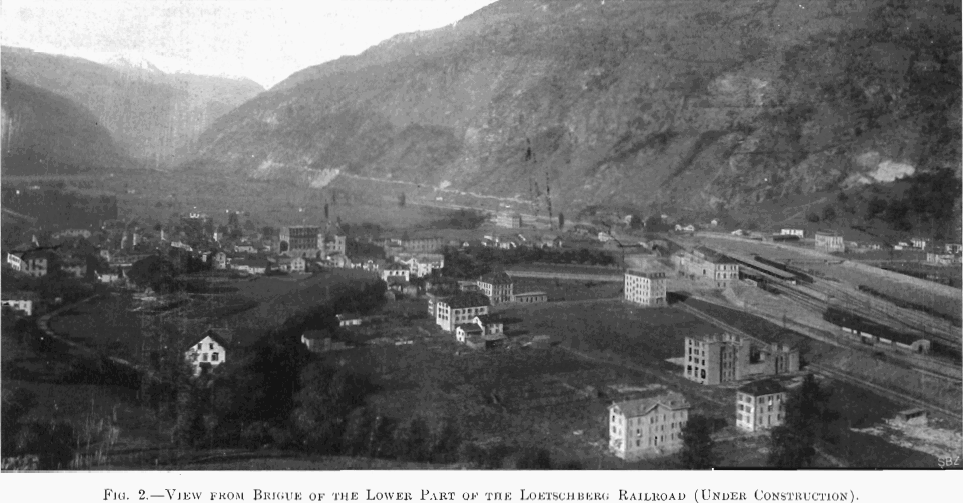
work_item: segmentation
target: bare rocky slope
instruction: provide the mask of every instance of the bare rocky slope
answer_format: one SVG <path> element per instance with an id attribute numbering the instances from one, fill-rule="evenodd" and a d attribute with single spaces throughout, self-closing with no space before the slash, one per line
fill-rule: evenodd
<path id="1" fill-rule="evenodd" d="M 253 81 L 185 74 L 167 74 L 155 68 L 140 66 L 120 57 L 108 64 L 101 64 L 79 58 L 41 53 L 21 48 L 3 47 L 0 57 L 4 71 L 21 82 L 65 97 L 86 108 L 109 133 L 124 153 L 151 166 L 170 166 L 182 161 L 185 154 L 191 150 L 202 131 L 220 117 L 264 89 Z"/>
<path id="2" fill-rule="evenodd" d="M 888 181 L 905 174 L 942 168 L 960 170 L 960 3 L 952 0 L 817 0 L 802 2 L 771 0 L 617 0 L 573 1 L 501 0 L 443 29 L 395 37 L 361 54 L 305 69 L 219 119 L 202 135 L 187 167 L 262 179 L 329 180 L 333 172 L 410 181 L 507 197 L 529 197 L 549 184 L 556 207 L 579 208 L 594 204 L 668 205 L 691 210 L 733 208 L 847 186 Z"/>

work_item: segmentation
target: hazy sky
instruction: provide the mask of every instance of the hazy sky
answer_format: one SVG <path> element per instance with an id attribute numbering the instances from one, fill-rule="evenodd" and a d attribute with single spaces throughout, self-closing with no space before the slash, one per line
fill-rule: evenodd
<path id="1" fill-rule="evenodd" d="M 74 55 L 101 62 L 120 52 L 129 57 L 147 59 L 165 72 L 188 71 L 200 74 L 246 76 L 268 88 L 298 70 L 346 55 L 356 54 L 396 34 L 437 28 L 453 23 L 494 0 L 281 0 L 272 1 L 214 0 L 3 0 L 0 6 L 0 36 L 4 45 L 25 47 L 44 52 Z"/>

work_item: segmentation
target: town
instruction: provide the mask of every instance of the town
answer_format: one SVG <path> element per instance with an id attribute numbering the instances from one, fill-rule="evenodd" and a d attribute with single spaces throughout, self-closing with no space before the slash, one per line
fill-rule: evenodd
<path id="1" fill-rule="evenodd" d="M 960 244 L 910 238 L 895 244 L 851 241 L 836 232 L 798 228 L 745 232 L 714 219 L 703 223 L 679 222 L 668 216 L 612 215 L 574 223 L 511 212 L 473 213 L 468 228 L 386 229 L 317 216 L 305 219 L 316 223 L 274 227 L 252 224 L 257 215 L 228 210 L 223 221 L 197 208 L 164 222 L 105 220 L 98 226 L 33 231 L 28 241 L 4 249 L 4 322 L 41 353 L 101 360 L 102 372 L 135 375 L 163 401 L 163 384 L 176 382 L 182 366 L 203 395 L 258 359 L 264 339 L 286 334 L 313 359 L 372 374 L 365 379 L 396 379 L 412 369 L 403 360 L 437 362 L 419 371 L 422 388 L 449 372 L 464 373 L 442 404 L 422 395 L 386 390 L 376 400 L 405 418 L 407 406 L 437 411 L 446 429 L 495 414 L 556 423 L 556 451 L 510 455 L 505 438 L 457 434 L 458 445 L 473 445 L 474 454 L 449 454 L 447 458 L 498 467 L 506 454 L 516 466 L 547 466 L 555 456 L 572 466 L 593 462 L 610 467 L 615 461 L 655 467 L 681 453 L 686 434 L 729 445 L 743 456 L 788 423 L 787 405 L 800 392 L 839 404 L 869 391 L 889 405 L 886 420 L 903 435 L 959 417 L 959 313 L 915 305 L 899 295 L 902 288 L 951 290 L 960 286 L 932 279 L 961 258 Z M 869 420 L 862 411 L 825 411 L 825 417 L 809 418 L 835 430 L 832 441 L 819 437 L 809 458 L 833 466 L 849 466 L 857 437 L 837 423 Z M 890 246 L 891 263 L 912 264 L 931 273 L 907 275 L 861 259 Z M 394 427 L 429 441 L 430 429 L 420 418 Z M 516 374 L 508 380 L 478 381 L 469 377 L 471 368 Z M 200 445 L 218 434 L 199 426 L 188 445 Z M 469 417 L 451 417 L 442 411 L 462 402 Z M 218 412 L 201 407 L 192 413 L 211 418 Z M 715 454 L 704 452 L 702 462 L 720 462 Z M 166 414 L 182 415 L 173 403 Z M 428 453 L 410 459 L 432 460 Z"/>

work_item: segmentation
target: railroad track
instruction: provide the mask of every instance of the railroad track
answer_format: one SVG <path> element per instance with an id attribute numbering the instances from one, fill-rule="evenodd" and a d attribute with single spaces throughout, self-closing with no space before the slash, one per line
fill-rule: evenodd
<path id="1" fill-rule="evenodd" d="M 809 363 L 808 368 L 823 376 L 862 387 L 870 389 L 881 395 L 903 403 L 915 406 L 921 406 L 941 413 L 952 418 L 959 420 L 963 420 L 963 414 L 959 411 L 948 409 L 928 401 L 895 391 L 890 388 L 884 387 L 840 370 L 831 368 L 819 364 Z"/>

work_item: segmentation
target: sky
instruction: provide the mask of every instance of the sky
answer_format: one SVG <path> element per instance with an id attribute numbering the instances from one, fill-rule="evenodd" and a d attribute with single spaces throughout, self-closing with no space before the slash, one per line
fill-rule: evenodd
<path id="1" fill-rule="evenodd" d="M 452 24 L 494 0 L 258 0 L 4 0 L 0 5 L 0 40 L 4 46 L 23 47 L 43 52 L 76 56 L 101 62 L 121 54 L 131 60 L 146 60 L 164 71 L 246 77 L 268 88 L 299 70 L 347 55 L 354 55 L 397 34 L 433 29 Z"/>

